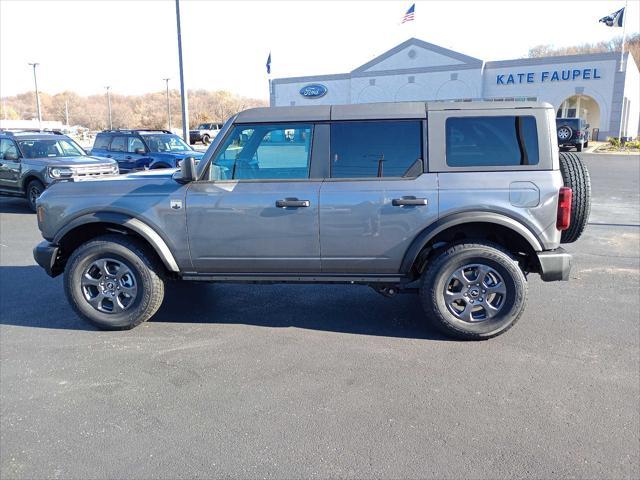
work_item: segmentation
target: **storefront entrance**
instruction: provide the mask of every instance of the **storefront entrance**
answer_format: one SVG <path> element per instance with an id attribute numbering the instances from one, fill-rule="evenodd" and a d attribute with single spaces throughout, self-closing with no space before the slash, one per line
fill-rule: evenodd
<path id="1" fill-rule="evenodd" d="M 584 118 L 589 125 L 592 131 L 600 128 L 600 108 L 597 102 L 592 97 L 585 95 L 575 95 L 564 100 L 557 111 L 557 118 Z"/>

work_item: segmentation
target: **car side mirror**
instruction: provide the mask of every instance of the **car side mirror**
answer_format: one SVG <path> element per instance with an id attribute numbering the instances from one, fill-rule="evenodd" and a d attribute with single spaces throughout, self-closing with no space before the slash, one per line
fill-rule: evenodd
<path id="1" fill-rule="evenodd" d="M 19 159 L 19 155 L 15 152 L 11 152 L 7 151 L 4 155 L 4 159 L 7 160 L 11 161 L 15 161 Z"/>
<path id="2" fill-rule="evenodd" d="M 189 183 L 196 180 L 196 163 L 194 157 L 187 157 L 182 160 L 181 165 L 181 175 L 177 180 L 181 183 Z"/>
<path id="3" fill-rule="evenodd" d="M 134 152 L 136 154 L 142 155 L 146 153 L 146 150 L 144 148 L 138 147 L 140 148 L 136 148 Z"/>

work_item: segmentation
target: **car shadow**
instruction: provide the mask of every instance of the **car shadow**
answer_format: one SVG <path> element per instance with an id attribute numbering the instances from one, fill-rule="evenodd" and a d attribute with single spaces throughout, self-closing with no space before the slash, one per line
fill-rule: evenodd
<path id="1" fill-rule="evenodd" d="M 0 197 L 0 213 L 13 214 L 35 214 L 30 208 L 28 203 L 26 199 L 17 197 Z"/>
<path id="2" fill-rule="evenodd" d="M 171 281 L 166 284 L 165 301 L 151 321 L 157 323 L 212 324 L 239 324 L 273 328 L 296 328 L 354 334 L 437 340 L 449 340 L 426 323 L 417 295 L 400 294 L 392 298 L 385 298 L 366 286 L 334 285 L 287 285 L 213 284 Z M 76 330 L 97 330 L 92 326 L 76 316 L 68 304 L 64 294 L 61 276 L 50 279 L 39 266 L 0 266 L 0 324 L 28 327 Z"/>

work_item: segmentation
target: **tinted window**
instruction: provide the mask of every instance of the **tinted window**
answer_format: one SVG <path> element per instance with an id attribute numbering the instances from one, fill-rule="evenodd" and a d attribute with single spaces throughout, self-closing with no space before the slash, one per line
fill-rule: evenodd
<path id="1" fill-rule="evenodd" d="M 18 151 L 16 146 L 14 142 L 8 139 L 0 139 L 0 159 L 6 159 L 5 156 L 6 154 L 10 158 L 18 156 Z"/>
<path id="2" fill-rule="evenodd" d="M 143 144 L 142 140 L 138 137 L 133 136 L 128 138 L 128 152 L 133 153 L 135 153 L 136 149 L 145 149 L 144 142 Z"/>
<path id="3" fill-rule="evenodd" d="M 409 171 L 422 157 L 422 125 L 420 121 L 375 121 L 371 122 L 336 122 L 331 124 L 331 178 L 386 177 L 401 177 Z M 421 163 L 416 175 L 422 172 Z"/>
<path id="4" fill-rule="evenodd" d="M 108 150 L 110 141 L 111 140 L 111 136 L 107 135 L 98 135 L 95 140 L 93 148 L 95 149 L 99 149 Z"/>
<path id="5" fill-rule="evenodd" d="M 120 152 L 125 152 L 126 150 L 127 137 L 123 136 L 118 136 L 114 137 L 111 143 L 110 148 L 111 151 Z"/>
<path id="6" fill-rule="evenodd" d="M 494 117 L 472 117 L 450 118 L 446 119 L 446 160 L 448 166 L 459 167 L 533 165 L 537 164 L 539 160 L 536 121 L 533 116 L 498 116 Z"/>
<path id="7" fill-rule="evenodd" d="M 222 179 L 301 179 L 309 177 L 309 167 L 311 147 L 312 126 L 308 124 L 262 124 L 258 125 L 242 125 L 236 126 L 225 140 L 224 146 L 214 161 L 211 170 L 210 176 L 211 180 Z"/>

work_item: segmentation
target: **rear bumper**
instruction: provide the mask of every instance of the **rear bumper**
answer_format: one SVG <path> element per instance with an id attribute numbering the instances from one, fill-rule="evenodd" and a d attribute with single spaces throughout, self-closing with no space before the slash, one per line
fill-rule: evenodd
<path id="1" fill-rule="evenodd" d="M 562 248 L 556 248 L 558 249 L 542 252 L 538 252 L 537 255 L 540 266 L 540 275 L 542 280 L 547 282 L 552 281 L 568 281 L 571 267 L 572 256 Z"/>
<path id="2" fill-rule="evenodd" d="M 46 241 L 43 241 L 34 248 L 33 253 L 34 258 L 37 264 L 43 268 L 49 276 L 54 277 L 62 273 L 62 268 L 57 262 L 59 254 L 59 246 Z"/>

